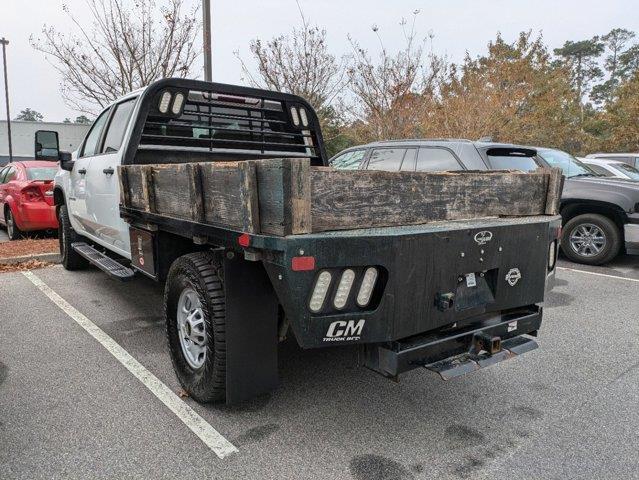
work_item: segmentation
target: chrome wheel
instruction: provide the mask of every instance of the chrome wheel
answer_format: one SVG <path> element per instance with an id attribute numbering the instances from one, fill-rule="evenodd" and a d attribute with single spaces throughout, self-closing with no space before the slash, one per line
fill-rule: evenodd
<path id="1" fill-rule="evenodd" d="M 190 288 L 186 288 L 182 292 L 179 298 L 177 308 L 177 323 L 181 347 L 185 358 L 190 367 L 194 369 L 198 369 L 202 367 L 206 359 L 207 340 L 205 323 L 199 298 L 196 292 Z"/>
<path id="2" fill-rule="evenodd" d="M 585 257 L 593 257 L 600 254 L 606 246 L 607 241 L 606 236 L 601 228 L 594 224 L 588 223 L 584 223 L 576 226 L 570 233 L 569 241 L 572 249 L 576 254 Z"/>

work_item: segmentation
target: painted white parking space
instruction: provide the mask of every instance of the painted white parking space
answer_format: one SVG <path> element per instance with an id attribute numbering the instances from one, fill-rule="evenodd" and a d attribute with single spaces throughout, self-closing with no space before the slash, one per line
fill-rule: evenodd
<path id="1" fill-rule="evenodd" d="M 147 388 L 221 459 L 238 452 L 237 448 L 216 430 L 171 390 L 93 322 L 71 305 L 47 285 L 34 273 L 27 271 L 22 274 L 28 279 L 45 295 L 107 350 L 133 375 Z"/>
<path id="2" fill-rule="evenodd" d="M 565 267 L 557 267 L 558 270 L 569 271 L 584 274 L 616 279 L 639 283 L 639 279 L 620 276 L 616 275 L 606 274 L 602 273 L 578 269 Z"/>

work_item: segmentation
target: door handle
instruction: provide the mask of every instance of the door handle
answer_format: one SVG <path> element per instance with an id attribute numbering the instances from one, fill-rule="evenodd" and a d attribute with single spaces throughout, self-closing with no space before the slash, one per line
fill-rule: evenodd
<path id="1" fill-rule="evenodd" d="M 108 167 L 108 168 L 103 169 L 103 173 L 107 175 L 113 175 L 114 173 L 114 169 L 112 167 Z"/>
<path id="2" fill-rule="evenodd" d="M 87 172 L 85 168 L 81 168 L 83 169 L 79 169 L 78 172 L 81 175 L 85 175 Z"/>

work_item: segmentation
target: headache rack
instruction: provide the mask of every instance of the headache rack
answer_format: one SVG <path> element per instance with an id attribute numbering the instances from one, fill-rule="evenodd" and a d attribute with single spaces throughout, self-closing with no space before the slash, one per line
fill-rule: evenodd
<path id="1" fill-rule="evenodd" d="M 182 79 L 163 79 L 152 84 L 142 93 L 139 112 L 122 164 L 176 163 L 205 161 L 271 158 L 276 157 L 299 157 L 310 158 L 313 165 L 326 165 L 326 157 L 319 122 L 313 108 L 303 99 L 293 95 L 245 87 Z"/>

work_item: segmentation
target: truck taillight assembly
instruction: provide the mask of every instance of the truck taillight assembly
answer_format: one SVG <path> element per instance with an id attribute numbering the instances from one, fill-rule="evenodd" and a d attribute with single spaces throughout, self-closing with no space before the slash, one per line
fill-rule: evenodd
<path id="1" fill-rule="evenodd" d="M 381 296 L 375 294 L 383 289 L 379 267 L 352 267 L 341 269 L 322 270 L 317 276 L 313 288 L 309 302 L 309 309 L 314 313 L 322 313 L 368 310 L 376 307 Z"/>
<path id="2" fill-rule="evenodd" d="M 309 307 L 312 312 L 316 313 L 321 310 L 331 283 L 332 276 L 330 272 L 324 270 L 319 274 L 315 283 L 311 298 L 309 303 Z"/>
<path id="3" fill-rule="evenodd" d="M 373 291 L 377 280 L 378 274 L 378 270 L 374 267 L 370 267 L 366 269 L 356 300 L 357 304 L 361 307 L 366 307 L 370 302 Z"/>
<path id="4" fill-rule="evenodd" d="M 340 310 L 344 308 L 346 304 L 355 278 L 355 272 L 351 269 L 345 269 L 342 274 L 334 297 L 333 305 L 336 309 Z"/>

